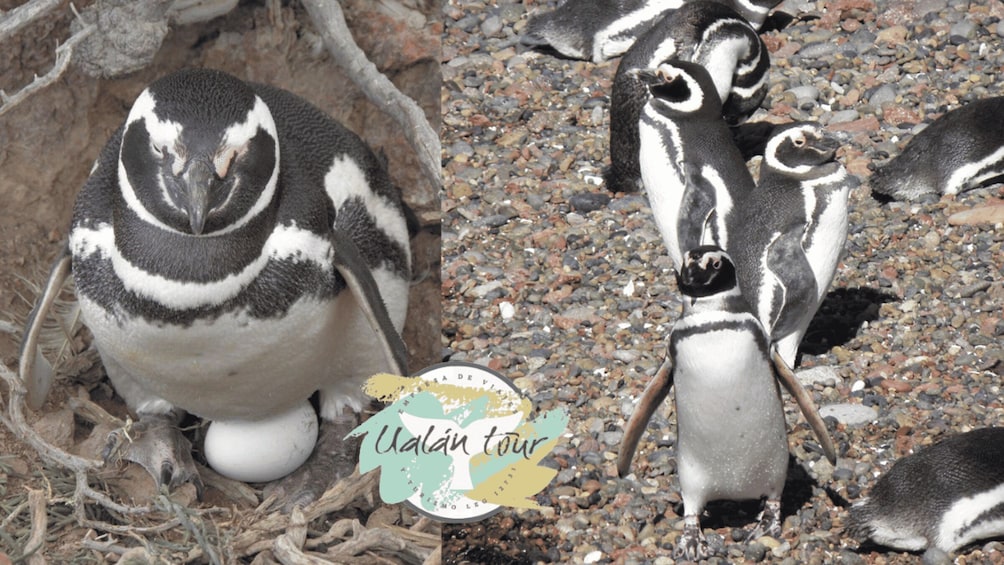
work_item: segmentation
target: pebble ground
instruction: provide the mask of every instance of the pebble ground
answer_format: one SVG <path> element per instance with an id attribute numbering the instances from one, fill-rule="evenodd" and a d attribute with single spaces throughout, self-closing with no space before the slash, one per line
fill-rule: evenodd
<path id="1" fill-rule="evenodd" d="M 601 184 L 601 169 L 608 164 L 609 91 L 618 60 L 596 64 L 523 49 L 518 40 L 530 10 L 553 8 L 554 1 L 448 0 L 443 47 L 443 307 L 445 356 L 487 365 L 510 376 L 543 411 L 564 405 L 572 415 L 567 433 L 547 461 L 559 474 L 537 500 L 545 510 L 508 510 L 487 521 L 445 528 L 444 554 L 448 563 L 672 563 L 670 552 L 682 526 L 675 466 L 675 418 L 671 410 L 654 418 L 640 445 L 630 477 L 617 479 L 614 462 L 625 425 L 642 390 L 660 364 L 667 336 L 681 309 L 670 266 L 644 194 L 609 194 Z M 894 460 L 950 434 L 1004 423 L 1000 376 L 1004 369 L 1004 225 L 949 225 L 951 213 L 998 201 L 1004 194 L 1000 184 L 927 203 L 882 203 L 873 198 L 867 183 L 869 172 L 900 152 L 904 143 L 939 114 L 975 99 L 1002 94 L 999 72 L 1004 65 L 1004 8 L 1001 3 L 948 0 L 786 0 L 779 9 L 796 17 L 787 27 L 763 34 L 772 56 L 769 94 L 752 121 L 816 120 L 845 141 L 838 157 L 863 183 L 850 197 L 850 235 L 832 287 L 803 342 L 800 373 L 827 418 L 840 455 L 835 467 L 825 460 L 791 398 L 785 398 L 792 462 L 785 494 L 783 536 L 740 544 L 758 511 L 757 505 L 726 503 L 713 505 L 703 523 L 710 542 L 722 552 L 711 563 L 918 563 L 921 556 L 858 543 L 844 535 L 848 505 L 864 496 Z M 961 551 L 956 563 L 1004 563 L 1004 543 L 986 542 Z"/>

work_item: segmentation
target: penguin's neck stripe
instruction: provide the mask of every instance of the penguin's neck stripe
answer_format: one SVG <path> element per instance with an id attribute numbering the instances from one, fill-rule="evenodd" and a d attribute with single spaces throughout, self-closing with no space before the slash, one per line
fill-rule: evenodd
<path id="1" fill-rule="evenodd" d="M 814 189 L 820 187 L 833 184 L 842 183 L 847 178 L 848 174 L 846 170 L 842 165 L 836 171 L 822 177 L 814 179 L 809 179 L 805 181 L 805 186 L 810 189 Z M 846 186 L 842 188 L 847 188 Z"/>
<path id="2" fill-rule="evenodd" d="M 1004 147 L 1002 147 L 990 155 L 976 162 L 963 165 L 955 170 L 946 182 L 944 190 L 945 194 L 956 194 L 969 183 L 973 181 L 981 182 L 999 175 L 1002 167 L 1000 162 L 1004 159 Z"/>
<path id="3" fill-rule="evenodd" d="M 101 223 L 94 229 L 78 227 L 70 234 L 70 246 L 74 257 L 85 258 L 95 253 L 110 260 L 114 271 L 126 289 L 169 308 L 183 310 L 222 303 L 233 298 L 259 275 L 269 260 L 311 261 L 326 269 L 330 266 L 332 250 L 329 240 L 315 233 L 292 226 L 277 226 L 266 242 L 260 255 L 240 271 L 229 275 L 222 279 L 204 283 L 176 281 L 144 270 L 134 265 L 122 256 L 115 244 L 115 235 L 111 224 Z"/>
<path id="4" fill-rule="evenodd" d="M 678 50 L 677 44 L 674 39 L 671 37 L 662 41 L 655 50 L 645 66 L 645 68 L 656 68 L 661 62 L 676 58 Z"/>
<path id="5" fill-rule="evenodd" d="M 655 0 L 644 3 L 639 9 L 622 16 L 596 34 L 594 38 L 594 46 L 593 61 L 603 60 L 603 49 L 606 44 L 613 43 L 612 39 L 622 33 L 633 29 L 641 25 L 654 20 L 669 9 L 677 9 L 684 4 L 684 0 Z M 634 42 L 634 37 L 623 42 Z"/>
<path id="6" fill-rule="evenodd" d="M 344 155 L 336 155 L 324 179 L 325 190 L 335 210 L 340 209 L 345 202 L 351 198 L 357 198 L 362 200 L 377 226 L 396 242 L 407 248 L 410 243 L 406 225 L 399 221 L 400 211 L 393 207 L 384 199 L 374 195 L 365 174 L 355 161 Z"/>

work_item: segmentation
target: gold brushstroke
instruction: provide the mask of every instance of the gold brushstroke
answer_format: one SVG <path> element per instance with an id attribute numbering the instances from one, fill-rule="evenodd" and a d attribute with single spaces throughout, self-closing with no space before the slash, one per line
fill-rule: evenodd
<path id="1" fill-rule="evenodd" d="M 500 387 L 485 389 L 451 384 L 447 382 L 431 381 L 413 377 L 407 377 L 386 373 L 380 373 L 369 377 L 364 386 L 364 393 L 385 403 L 392 403 L 404 397 L 422 392 L 430 392 L 438 397 L 446 409 L 448 405 L 459 407 L 467 405 L 476 400 L 487 398 L 488 402 L 486 417 L 499 417 L 521 412 L 526 419 L 532 412 L 532 401 L 507 387 Z"/>

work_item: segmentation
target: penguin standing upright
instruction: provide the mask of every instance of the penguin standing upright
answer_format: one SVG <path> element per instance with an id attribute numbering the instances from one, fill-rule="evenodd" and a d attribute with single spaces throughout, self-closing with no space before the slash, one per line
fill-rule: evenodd
<path id="1" fill-rule="evenodd" d="M 848 232 L 847 205 L 849 190 L 858 183 L 834 157 L 839 144 L 824 133 L 819 124 L 797 122 L 777 128 L 767 143 L 757 188 L 745 194 L 726 219 L 729 242 L 727 249 L 735 260 L 742 291 L 789 367 L 793 367 L 800 342 L 831 284 Z"/>
<path id="2" fill-rule="evenodd" d="M 737 199 L 755 188 L 754 182 L 738 149 L 732 142 L 728 126 L 721 117 L 722 105 L 710 76 L 701 64 L 683 61 L 673 61 L 659 65 L 657 70 L 631 70 L 647 86 L 650 96 L 641 112 L 639 127 L 641 177 L 655 218 L 674 266 L 678 269 L 682 266 L 684 252 L 700 245 L 713 243 L 727 249 L 728 238 L 723 220 Z"/>
<path id="3" fill-rule="evenodd" d="M 684 530 L 674 550 L 674 557 L 697 561 L 711 554 L 698 520 L 707 502 L 720 499 L 737 500 L 766 498 L 764 509 L 749 539 L 768 534 L 777 538 L 781 533 L 780 500 L 787 473 L 788 453 L 783 405 L 776 377 L 793 394 L 820 439 L 831 461 L 835 460 L 833 445 L 810 398 L 790 371 L 774 373 L 770 342 L 756 316 L 751 312 L 738 287 L 735 266 L 726 252 L 714 246 L 704 246 L 688 251 L 677 276 L 678 286 L 684 297 L 684 311 L 670 334 L 666 362 L 646 389 L 626 427 L 618 457 L 618 473 L 627 476 L 636 446 L 652 414 L 674 386 L 677 421 L 676 459 L 684 511 Z"/>
<path id="4" fill-rule="evenodd" d="M 870 539 L 880 544 L 901 550 L 916 551 L 935 549 L 950 553 L 978 540 L 1004 536 L 1004 428 L 984 428 L 951 436 L 898 461 L 878 480 L 867 498 L 855 504 L 850 511 L 849 534 L 861 541 Z"/>
<path id="5" fill-rule="evenodd" d="M 900 155 L 872 174 L 869 183 L 874 192 L 900 200 L 916 200 L 960 193 L 1004 177 L 1004 97 L 994 97 L 975 101 L 948 112 L 937 119 L 909 141 Z"/>
<path id="6" fill-rule="evenodd" d="M 566 57 L 588 60 L 598 63 L 625 53 L 638 39 L 666 14 L 694 0 L 563 0 L 553 11 L 531 14 L 525 33 L 520 38 L 523 44 L 533 46 L 549 46 Z M 712 0 L 718 3 L 731 7 L 755 28 L 759 28 L 767 18 L 769 12 L 781 0 Z"/>
<path id="7" fill-rule="evenodd" d="M 722 105 L 722 114 L 728 124 L 735 125 L 754 113 L 766 95 L 769 54 L 757 32 L 743 17 L 729 6 L 705 0 L 697 0 L 670 12 L 638 39 L 621 60 L 613 81 L 611 100 L 610 133 L 610 152 L 611 164 L 604 174 L 607 189 L 616 192 L 637 190 L 640 181 L 639 158 L 639 116 L 650 95 L 646 84 L 639 78 L 638 70 L 657 69 L 660 64 L 674 60 L 690 61 L 702 65 L 710 75 Z"/>
<path id="8" fill-rule="evenodd" d="M 378 371 L 406 372 L 406 351 L 399 335 L 406 314 L 411 258 L 403 203 L 378 159 L 357 136 L 302 99 L 278 88 L 244 82 L 223 72 L 189 68 L 152 82 L 136 99 L 125 122 L 107 143 L 76 200 L 67 250 L 52 272 L 64 275 L 70 262 L 81 310 L 114 388 L 138 416 L 137 428 L 143 432 L 123 456 L 144 465 L 160 485 L 199 480 L 186 440 L 175 426 L 184 411 L 211 420 L 253 420 L 279 413 L 319 392 L 322 430 L 314 458 L 289 479 L 291 497 L 301 502 L 319 495 L 338 475 L 352 472 L 355 448 L 341 441 L 368 400 L 360 385 Z M 44 385 L 29 388 L 29 404 L 40 405 L 46 393 Z M 32 360 L 34 344 L 26 340 L 21 360 Z M 45 310 L 40 303 L 32 320 Z"/>

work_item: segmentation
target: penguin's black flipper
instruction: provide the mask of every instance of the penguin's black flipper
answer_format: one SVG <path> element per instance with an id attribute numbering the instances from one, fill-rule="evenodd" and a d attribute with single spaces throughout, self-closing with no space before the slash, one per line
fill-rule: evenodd
<path id="1" fill-rule="evenodd" d="M 39 299 L 26 321 L 24 334 L 19 353 L 19 375 L 27 393 L 27 404 L 33 410 L 38 410 L 44 403 L 53 381 L 53 367 L 42 355 L 38 345 L 39 337 L 44 321 L 70 273 L 71 263 L 71 255 L 68 242 L 65 242 L 50 271 L 47 282 Z"/>
<path id="2" fill-rule="evenodd" d="M 408 376 L 408 357 L 407 348 L 392 322 L 378 288 L 358 249 L 349 235 L 336 229 L 330 238 L 334 254 L 334 264 L 339 273 L 345 280 L 349 289 L 355 297 L 379 340 L 391 369 L 397 375 Z"/>
<path id="3" fill-rule="evenodd" d="M 771 346 L 771 357 L 775 370 L 775 375 L 783 386 L 795 400 L 807 421 L 820 443 L 827 460 L 832 464 L 836 464 L 837 457 L 835 447 L 824 422 L 819 413 L 811 397 L 788 365 L 777 351 L 776 347 Z"/>
<path id="4" fill-rule="evenodd" d="M 617 468 L 619 476 L 623 477 L 627 475 L 638 443 L 651 417 L 667 396 L 673 384 L 673 361 L 668 352 L 665 360 L 645 390 L 624 430 L 624 435 L 618 455 Z"/>

